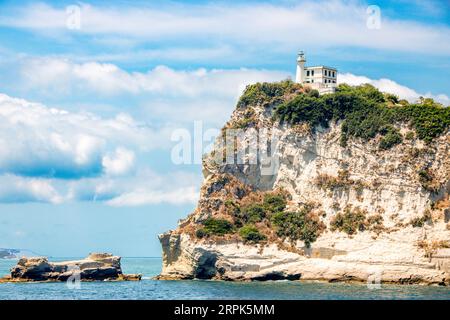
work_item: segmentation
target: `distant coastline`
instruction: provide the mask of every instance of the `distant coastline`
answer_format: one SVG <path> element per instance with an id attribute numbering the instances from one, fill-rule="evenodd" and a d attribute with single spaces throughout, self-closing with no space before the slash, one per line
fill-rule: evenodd
<path id="1" fill-rule="evenodd" d="M 0 259 L 12 259 L 17 258 L 17 254 L 21 251 L 20 250 L 14 249 L 10 249 L 0 248 Z"/>
<path id="2" fill-rule="evenodd" d="M 12 248 L 0 248 L 0 259 L 17 259 L 23 256 L 29 257 L 32 256 L 46 256 L 41 254 L 40 254 L 28 249 Z"/>

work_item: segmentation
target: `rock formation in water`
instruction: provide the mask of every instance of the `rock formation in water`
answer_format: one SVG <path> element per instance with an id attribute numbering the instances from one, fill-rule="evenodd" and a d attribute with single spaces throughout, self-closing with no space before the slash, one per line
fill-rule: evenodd
<path id="1" fill-rule="evenodd" d="M 17 282 L 40 281 L 60 281 L 75 280 L 86 281 L 107 280 L 111 281 L 124 280 L 140 280 L 142 275 L 127 275 L 123 274 L 121 268 L 120 257 L 105 253 L 92 253 L 87 258 L 80 260 L 57 262 L 49 262 L 47 258 L 43 257 L 21 258 L 16 265 L 11 270 L 11 275 L 0 280 L 4 282 Z"/>
<path id="2" fill-rule="evenodd" d="M 450 110 L 426 98 L 413 105 L 392 95 L 382 93 L 368 85 L 356 87 L 340 85 L 336 93 L 319 96 L 315 91 L 289 81 L 278 83 L 267 83 L 248 86 L 211 152 L 203 158 L 204 179 L 197 208 L 172 231 L 159 235 L 163 253 L 163 268 L 159 279 L 191 279 L 256 280 L 285 279 L 433 284 L 448 285 L 450 281 L 450 134 Z M 238 138 L 229 144 L 227 129 L 239 129 Z M 271 156 L 267 158 L 256 152 L 262 143 Z M 266 147 L 267 137 L 276 137 Z"/>

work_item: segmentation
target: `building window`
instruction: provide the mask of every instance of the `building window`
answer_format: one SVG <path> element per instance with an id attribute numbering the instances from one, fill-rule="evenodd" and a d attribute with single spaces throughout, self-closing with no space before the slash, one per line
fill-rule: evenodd
<path id="1" fill-rule="evenodd" d="M 335 72 L 333 70 L 333 77 L 335 77 Z"/>
<path id="2" fill-rule="evenodd" d="M 336 83 L 336 80 L 333 80 L 333 83 Z"/>
<path id="3" fill-rule="evenodd" d="M 306 72 L 306 76 L 309 76 L 310 75 L 310 71 L 308 69 Z"/>
<path id="4" fill-rule="evenodd" d="M 314 81 L 314 79 L 312 79 L 311 82 L 312 84 Z"/>
<path id="5" fill-rule="evenodd" d="M 314 70 L 311 70 L 311 75 L 314 76 Z"/>

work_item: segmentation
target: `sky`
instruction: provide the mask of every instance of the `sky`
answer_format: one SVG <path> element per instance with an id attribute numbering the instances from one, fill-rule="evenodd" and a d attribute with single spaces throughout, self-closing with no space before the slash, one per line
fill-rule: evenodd
<path id="1" fill-rule="evenodd" d="M 28 249 L 44 255 L 65 257 L 84 256 L 91 252 L 105 251 L 124 256 L 162 256 L 157 235 L 175 227 L 178 221 L 194 210 L 202 180 L 200 159 L 216 133 L 227 120 L 246 85 L 262 81 L 277 81 L 294 77 L 296 55 L 299 50 L 306 51 L 307 65 L 328 65 L 339 69 L 338 82 L 352 84 L 371 83 L 383 91 L 394 93 L 413 102 L 421 96 L 431 97 L 446 105 L 450 105 L 450 7 L 449 1 L 290 1 L 147 1 L 0 1 L 0 247 Z M 181 136 L 189 139 L 191 148 L 186 161 L 179 163 L 175 149 Z"/>

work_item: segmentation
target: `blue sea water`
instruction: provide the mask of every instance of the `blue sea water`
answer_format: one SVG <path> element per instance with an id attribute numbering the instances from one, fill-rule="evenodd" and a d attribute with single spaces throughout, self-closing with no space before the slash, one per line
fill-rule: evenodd
<path id="1" fill-rule="evenodd" d="M 170 281 L 152 280 L 151 278 L 159 273 L 161 268 L 161 258 L 122 258 L 122 268 L 125 273 L 143 273 L 144 280 L 137 282 L 81 282 L 79 289 L 70 288 L 64 283 L 6 283 L 0 284 L 0 300 L 13 299 L 140 299 L 158 299 L 162 300 L 177 299 L 313 299 L 333 299 L 337 300 L 354 299 L 429 299 L 450 300 L 450 287 L 403 285 L 383 285 L 378 289 L 368 288 L 365 284 L 325 283 L 310 283 L 291 281 L 245 282 L 247 283 L 196 280 L 188 281 Z M 0 259 L 0 277 L 8 274 L 10 268 L 18 261 Z M 54 260 L 68 260 L 66 259 L 53 259 Z"/>

